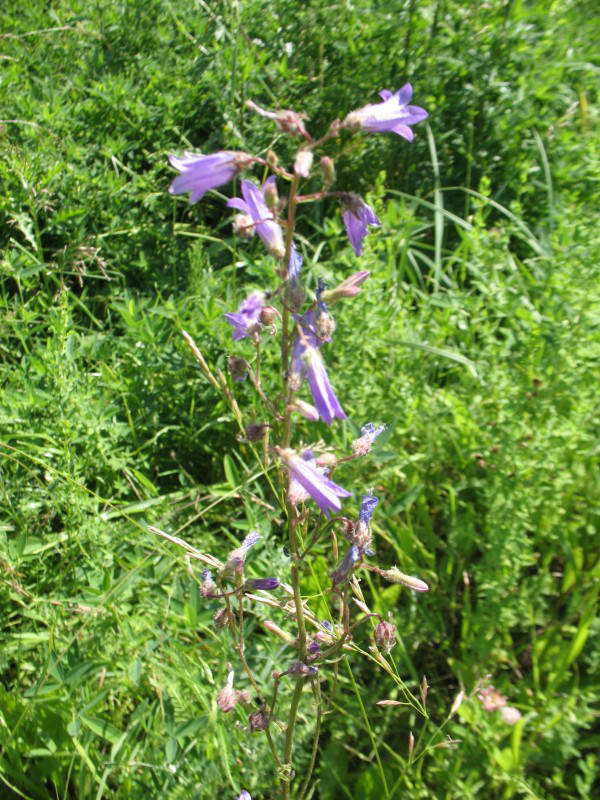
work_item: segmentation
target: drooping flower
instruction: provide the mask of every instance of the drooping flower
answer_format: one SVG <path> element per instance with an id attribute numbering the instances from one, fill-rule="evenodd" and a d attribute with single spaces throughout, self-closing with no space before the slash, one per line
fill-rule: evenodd
<path id="1" fill-rule="evenodd" d="M 229 553 L 224 572 L 229 572 L 242 569 L 244 565 L 246 556 L 248 550 L 262 538 L 256 530 L 247 535 L 240 546 Z"/>
<path id="2" fill-rule="evenodd" d="M 181 157 L 174 155 L 169 155 L 170 164 L 181 173 L 171 184 L 169 188 L 170 193 L 176 195 L 190 192 L 189 202 L 194 203 L 199 201 L 207 191 L 225 184 L 232 180 L 240 170 L 248 166 L 254 159 L 249 154 L 235 151 L 220 151 L 210 155 L 204 155 L 187 152 Z"/>
<path id="3" fill-rule="evenodd" d="M 297 337 L 292 348 L 291 370 L 289 379 L 290 387 L 295 390 L 299 389 L 303 378 L 307 379 L 315 405 L 322 420 L 327 424 L 331 424 L 334 418 L 343 419 L 347 418 L 335 394 L 328 377 L 326 369 L 318 348 L 331 337 L 320 339 L 316 331 L 317 319 L 314 311 L 310 311 L 297 320 L 301 327 L 302 335 Z"/>
<path id="4" fill-rule="evenodd" d="M 235 341 L 240 340 L 250 335 L 256 330 L 260 322 L 260 317 L 263 306 L 264 296 L 262 292 L 257 291 L 248 296 L 240 305 L 237 312 L 227 312 L 223 316 L 234 328 L 232 336 Z"/>
<path id="5" fill-rule="evenodd" d="M 287 674 L 296 679 L 301 679 L 311 677 L 318 673 L 318 668 L 314 666 L 310 666 L 298 660 L 291 663 L 287 671 Z"/>
<path id="6" fill-rule="evenodd" d="M 334 483 L 324 474 L 325 468 L 316 468 L 311 452 L 306 450 L 302 458 L 292 450 L 277 448 L 277 452 L 290 473 L 291 480 L 297 482 L 319 506 L 326 516 L 332 511 L 337 512 L 341 509 L 341 498 L 348 497 L 351 493 Z"/>
<path id="7" fill-rule="evenodd" d="M 218 589 L 214 581 L 211 573 L 208 569 L 204 569 L 202 573 L 201 593 L 203 597 L 210 597 L 217 593 Z"/>
<path id="8" fill-rule="evenodd" d="M 319 418 L 319 412 L 315 407 L 304 401 L 299 399 L 297 399 L 288 406 L 288 410 L 298 413 L 305 418 L 311 421 L 317 421 Z"/>
<path id="9" fill-rule="evenodd" d="M 236 197 L 229 199 L 226 206 L 238 209 L 251 218 L 257 233 L 271 254 L 280 259 L 284 258 L 285 248 L 282 230 L 268 206 L 265 199 L 265 194 L 271 186 L 275 184 L 276 176 L 270 176 L 260 188 L 248 180 L 242 180 L 241 187 L 243 198 Z"/>
<path id="10" fill-rule="evenodd" d="M 413 125 L 427 118 L 428 114 L 422 107 L 408 105 L 412 97 L 413 91 L 411 84 L 407 83 L 395 93 L 388 90 L 383 90 L 378 93 L 384 102 L 371 104 L 350 112 L 342 123 L 341 127 L 356 131 L 361 130 L 369 132 L 383 132 L 390 131 L 396 133 L 409 141 L 413 141 L 414 135 L 409 126 Z"/>
<path id="11" fill-rule="evenodd" d="M 322 420 L 328 425 L 332 423 L 334 418 L 343 419 L 347 418 L 335 394 L 327 373 L 322 357 L 319 350 L 309 345 L 305 345 L 301 356 L 303 364 L 304 373 L 308 382 L 315 405 Z"/>
<path id="12" fill-rule="evenodd" d="M 355 456 L 363 456 L 370 452 L 373 443 L 377 438 L 385 429 L 385 425 L 376 426 L 372 423 L 366 423 L 361 429 L 361 437 L 355 440 L 352 444 L 352 449 Z"/>
<path id="13" fill-rule="evenodd" d="M 360 560 L 362 556 L 361 552 L 358 546 L 353 544 L 349 549 L 344 557 L 332 574 L 332 580 L 333 586 L 336 586 L 344 581 L 350 574 L 355 566 Z"/>
<path id="14" fill-rule="evenodd" d="M 360 256 L 362 252 L 363 240 L 367 233 L 369 225 L 379 226 L 381 223 L 377 216 L 371 207 L 363 201 L 361 197 L 354 193 L 345 193 L 342 199 L 342 216 L 348 237 L 356 255 Z"/>

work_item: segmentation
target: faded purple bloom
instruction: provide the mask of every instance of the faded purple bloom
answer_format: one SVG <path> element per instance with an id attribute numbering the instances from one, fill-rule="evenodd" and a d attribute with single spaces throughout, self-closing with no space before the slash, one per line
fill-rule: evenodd
<path id="1" fill-rule="evenodd" d="M 233 688 L 234 676 L 234 671 L 230 668 L 226 683 L 217 696 L 217 704 L 221 711 L 228 713 L 234 708 L 238 701 L 237 691 Z"/>
<path id="2" fill-rule="evenodd" d="M 362 246 L 363 240 L 367 233 L 369 225 L 379 226 L 381 223 L 377 216 L 371 207 L 364 202 L 359 196 L 353 193 L 348 193 L 343 196 L 342 202 L 343 206 L 342 215 L 348 237 L 356 255 L 360 256 L 362 252 Z"/>
<path id="3" fill-rule="evenodd" d="M 208 190 L 215 188 L 231 181 L 239 171 L 253 162 L 253 157 L 243 152 L 229 151 L 221 151 L 210 155 L 203 155 L 186 152 L 183 157 L 169 155 L 170 164 L 181 173 L 170 185 L 169 192 L 176 195 L 190 192 L 189 203 L 194 203 L 200 200 Z"/>
<path id="4" fill-rule="evenodd" d="M 242 790 L 242 791 L 236 800 L 252 800 L 251 796 L 250 795 L 246 790 Z"/>
<path id="5" fill-rule="evenodd" d="M 411 84 L 407 83 L 395 93 L 388 90 L 383 90 L 378 93 L 384 102 L 376 104 L 371 104 L 350 112 L 342 123 L 342 127 L 357 131 L 362 130 L 369 132 L 383 132 L 390 131 L 396 133 L 410 141 L 415 137 L 409 126 L 413 125 L 427 118 L 428 114 L 422 107 L 408 105 L 412 97 L 413 91 Z"/>
<path id="6" fill-rule="evenodd" d="M 313 161 L 313 154 L 312 150 L 306 149 L 300 149 L 296 155 L 294 166 L 294 171 L 297 176 L 305 178 L 308 178 L 309 176 Z"/>
<path id="7" fill-rule="evenodd" d="M 255 531 L 248 534 L 243 541 L 240 547 L 230 552 L 224 569 L 225 572 L 241 569 L 244 565 L 246 556 L 248 550 L 262 538 L 259 533 Z"/>
<path id="8" fill-rule="evenodd" d="M 370 523 L 371 518 L 378 503 L 379 499 L 371 493 L 362 496 L 361 507 L 359 514 L 359 522 L 366 525 Z"/>
<path id="9" fill-rule="evenodd" d="M 337 513 L 341 508 L 340 498 L 349 497 L 351 493 L 331 481 L 314 466 L 310 463 L 310 459 L 300 457 L 293 450 L 277 448 L 278 453 L 283 462 L 290 472 L 291 479 L 296 481 L 317 503 L 327 517 L 330 510 Z M 311 451 L 305 451 L 305 455 Z"/>
<path id="10" fill-rule="evenodd" d="M 244 583 L 244 591 L 263 590 L 270 591 L 275 589 L 281 584 L 277 578 L 258 578 L 256 579 L 247 579 Z"/>
<path id="11" fill-rule="evenodd" d="M 282 230 L 268 206 L 265 199 L 265 193 L 270 187 L 275 185 L 276 177 L 271 175 L 260 188 L 248 180 L 242 180 L 241 187 L 243 198 L 233 197 L 227 203 L 228 207 L 235 208 L 250 216 L 254 224 L 255 230 L 271 254 L 280 259 L 284 258 L 285 248 Z"/>
<path id="12" fill-rule="evenodd" d="M 250 730 L 251 732 L 264 731 L 268 727 L 269 721 L 269 716 L 265 707 L 250 713 L 249 718 L 248 718 Z"/>
<path id="13" fill-rule="evenodd" d="M 218 589 L 213 579 L 211 572 L 206 568 L 202 573 L 201 593 L 203 597 L 210 597 L 217 593 Z"/>
<path id="14" fill-rule="evenodd" d="M 385 429 L 385 425 L 376 426 L 372 423 L 366 423 L 361 429 L 361 437 L 356 440 L 352 443 L 352 449 L 355 456 L 363 456 L 370 452 L 373 443 L 377 438 Z"/>
<path id="15" fill-rule="evenodd" d="M 248 296 L 240 305 L 237 312 L 228 312 L 223 315 L 226 320 L 234 327 L 233 336 L 234 341 L 240 340 L 250 335 L 256 330 L 260 322 L 260 317 L 263 305 L 264 296 L 262 292 L 258 291 Z"/>

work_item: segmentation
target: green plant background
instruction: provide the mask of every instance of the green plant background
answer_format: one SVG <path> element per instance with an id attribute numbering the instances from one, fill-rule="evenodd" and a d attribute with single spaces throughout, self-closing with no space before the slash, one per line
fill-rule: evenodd
<path id="1" fill-rule="evenodd" d="M 0 610 L 0 777 L 2 798 L 233 798 L 246 787 L 254 798 L 274 798 L 276 781 L 264 740 L 247 732 L 245 712 L 219 713 L 214 699 L 236 654 L 211 624 L 216 605 L 205 601 L 179 552 L 146 531 L 149 523 L 180 533 L 201 549 L 222 557 L 253 527 L 265 536 L 250 564 L 254 573 L 286 576 L 289 566 L 269 494 L 223 400 L 201 376 L 179 332 L 189 330 L 214 368 L 224 368 L 233 345 L 221 313 L 236 307 L 249 288 L 269 285 L 274 267 L 259 247 L 234 240 L 219 192 L 193 207 L 168 195 L 170 151 L 275 148 L 283 162 L 293 157 L 294 142 L 274 133 L 269 121 L 245 112 L 244 100 L 308 112 L 311 132 L 409 79 L 430 117 L 411 145 L 390 134 L 342 139 L 336 187 L 365 193 L 382 220 L 357 261 L 347 242 L 334 204 L 309 206 L 299 228 L 309 287 L 320 277 L 332 284 L 360 268 L 373 271 L 360 296 L 340 307 L 328 364 L 350 421 L 315 435 L 345 450 L 365 421 L 386 422 L 390 430 L 367 460 L 343 470 L 343 484 L 359 494 L 371 485 L 381 499 L 375 520 L 378 561 L 424 577 L 432 589 L 424 596 L 364 579 L 372 608 L 396 620 L 402 640 L 393 653 L 400 673 L 415 694 L 425 674 L 429 685 L 427 722 L 402 706 L 375 705 L 398 695 L 368 660 L 343 661 L 317 764 L 317 798 L 592 798 L 598 786 L 600 623 L 598 377 L 600 364 L 598 95 L 600 22 L 593 0 L 474 2 L 407 0 L 166 0 L 6 1 L 0 10 L 0 370 Z M 262 633 L 260 609 L 248 622 L 249 656 L 262 678 L 289 663 L 290 651 Z M 486 675 L 524 716 L 513 728 L 483 710 L 472 692 Z M 301 706 L 297 763 L 308 761 L 314 716 L 308 695 Z M 322 556 L 307 577 L 316 611 L 328 576 Z M 237 397 L 249 420 L 260 411 L 248 386 Z M 274 347 L 267 351 L 265 380 L 276 386 Z M 451 719 L 448 712 L 460 688 L 467 697 Z M 309 442 L 316 427 L 299 428 Z"/>

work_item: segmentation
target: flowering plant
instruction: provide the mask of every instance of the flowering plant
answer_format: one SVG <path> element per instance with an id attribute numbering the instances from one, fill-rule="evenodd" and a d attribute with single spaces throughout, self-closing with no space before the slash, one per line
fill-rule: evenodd
<path id="1" fill-rule="evenodd" d="M 275 262 L 274 283 L 243 298 L 237 311 L 225 311 L 223 319 L 233 327 L 232 338 L 237 350 L 229 359 L 231 377 L 236 381 L 250 379 L 264 408 L 265 422 L 245 424 L 231 385 L 222 373 L 214 374 L 190 335 L 183 333 L 205 377 L 225 396 L 247 442 L 264 444 L 259 457 L 265 474 L 274 469 L 279 486 L 272 489 L 285 523 L 288 552 L 291 560 L 289 576 L 246 576 L 248 552 L 262 539 L 253 531 L 229 555 L 225 563 L 158 529 L 151 529 L 184 548 L 188 556 L 206 564 L 200 586 L 203 597 L 220 602 L 214 624 L 232 635 L 239 663 L 252 692 L 234 687 L 235 667 L 228 664 L 226 681 L 215 699 L 218 707 L 225 715 L 241 704 L 256 703 L 248 717 L 248 732 L 265 734 L 273 758 L 282 798 L 303 797 L 309 792 L 317 756 L 323 717 L 328 702 L 321 691 L 340 658 L 358 649 L 353 639 L 359 625 L 372 624 L 372 646 L 367 656 L 394 678 L 410 704 L 424 713 L 424 706 L 407 690 L 389 658 L 397 636 L 396 626 L 370 610 L 361 589 L 359 575 L 364 569 L 417 592 L 428 591 L 427 583 L 394 567 L 382 568 L 374 564 L 375 550 L 372 520 L 380 500 L 371 489 L 363 494 L 356 519 L 338 516 L 353 494 L 348 487 L 338 484 L 337 472 L 346 462 L 365 457 L 386 426 L 367 422 L 347 453 L 335 454 L 294 442 L 294 414 L 331 425 L 348 419 L 329 377 L 327 352 L 334 346 L 335 322 L 329 309 L 334 303 L 357 296 L 370 273 L 360 270 L 332 288 L 319 284 L 314 297 L 307 297 L 301 278 L 302 259 L 294 241 L 298 206 L 331 198 L 341 203 L 343 221 L 354 253 L 360 257 L 369 227 L 381 224 L 374 210 L 355 192 L 330 191 L 335 179 L 334 159 L 325 154 L 320 161 L 321 189 L 313 194 L 300 194 L 301 183 L 313 177 L 314 155 L 342 133 L 392 131 L 410 141 L 414 136 L 411 126 L 428 116 L 421 107 L 409 105 L 413 88 L 408 84 L 395 93 L 381 91 L 382 102 L 350 112 L 343 121 L 335 120 L 321 139 L 313 139 L 305 125 L 306 116 L 291 110 L 269 112 L 250 102 L 249 108 L 274 122 L 283 133 L 303 139 L 290 171 L 282 167 L 273 151 L 264 159 L 243 152 L 224 151 L 209 155 L 170 156 L 171 163 L 180 173 L 169 187 L 172 194 L 188 194 L 192 204 L 208 191 L 232 181 L 240 171 L 256 164 L 273 173 L 259 186 L 245 177 L 241 182 L 241 197 L 232 197 L 225 205 L 236 210 L 233 229 L 245 239 L 257 234 Z M 291 652 L 284 668 L 273 673 L 271 685 L 263 685 L 246 657 L 244 615 L 257 603 L 279 611 L 292 625 L 290 632 L 267 619 L 265 629 L 285 642 Z M 329 536 L 331 560 L 327 619 L 317 618 L 303 590 L 304 568 L 314 546 Z M 300 702 L 305 693 L 312 693 L 315 710 L 314 742 L 309 769 L 301 782 L 296 779 L 294 764 L 294 739 Z M 281 385 L 277 396 L 268 398 L 261 384 L 261 344 L 265 332 L 279 330 Z M 287 709 L 283 708 L 279 686 L 285 680 L 294 681 Z M 288 184 L 287 198 L 281 200 L 277 181 Z M 306 383 L 313 403 L 298 396 Z M 345 538 L 348 546 L 339 548 L 337 533 Z M 255 353 L 238 354 L 248 343 Z M 250 797 L 245 789 L 238 797 Z"/>

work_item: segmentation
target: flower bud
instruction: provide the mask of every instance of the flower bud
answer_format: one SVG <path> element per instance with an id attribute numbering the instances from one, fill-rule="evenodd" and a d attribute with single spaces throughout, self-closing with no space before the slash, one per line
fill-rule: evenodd
<path id="1" fill-rule="evenodd" d="M 267 164 L 273 169 L 273 168 L 277 167 L 278 163 L 278 157 L 276 153 L 272 150 L 268 150 L 266 157 Z"/>
<path id="2" fill-rule="evenodd" d="M 277 188 L 275 182 L 267 182 L 265 185 L 263 195 L 264 193 L 264 199 L 267 206 L 271 211 L 277 211 L 279 204 L 279 197 Z M 283 254 L 280 256 L 283 257 Z"/>
<path id="3" fill-rule="evenodd" d="M 270 620 L 265 620 L 262 624 L 265 629 L 271 633 L 277 636 L 281 639 L 287 644 L 294 644 L 295 640 L 293 636 L 285 631 L 281 628 L 275 623 Z"/>
<path id="4" fill-rule="evenodd" d="M 318 467 L 325 467 L 329 469 L 334 468 L 337 464 L 337 459 L 334 453 L 329 452 L 319 455 L 316 461 Z"/>
<path id="5" fill-rule="evenodd" d="M 312 150 L 306 149 L 300 149 L 296 155 L 294 166 L 294 171 L 296 175 L 303 178 L 307 178 L 309 176 L 313 161 L 313 154 Z"/>
<path id="6" fill-rule="evenodd" d="M 294 402 L 288 405 L 288 410 L 294 412 L 298 413 L 305 418 L 311 421 L 318 421 L 319 417 L 318 410 L 310 404 L 297 398 Z"/>
<path id="7" fill-rule="evenodd" d="M 255 233 L 254 223 L 250 215 L 241 213 L 234 215 L 233 224 L 233 233 L 245 239 L 249 239 L 253 237 Z"/>
<path id="8" fill-rule="evenodd" d="M 275 589 L 281 584 L 277 578 L 258 578 L 256 579 L 247 579 L 244 583 L 243 587 L 245 591 L 262 590 L 270 591 Z"/>
<path id="9" fill-rule="evenodd" d="M 256 732 L 263 731 L 267 729 L 269 722 L 269 716 L 265 708 L 262 708 L 249 714 L 248 722 L 249 721 L 250 732 Z"/>
<path id="10" fill-rule="evenodd" d="M 228 360 L 228 365 L 231 376 L 233 380 L 239 382 L 245 380 L 249 365 L 245 359 L 233 356 L 230 356 Z"/>
<path id="11" fill-rule="evenodd" d="M 382 621 L 376 626 L 374 634 L 377 645 L 383 649 L 386 654 L 389 653 L 396 643 L 396 637 L 397 629 L 395 625 L 386 621 Z"/>
<path id="12" fill-rule="evenodd" d="M 419 592 L 424 592 L 429 590 L 428 585 L 423 581 L 415 577 L 407 575 L 399 570 L 399 569 L 395 567 L 388 570 L 381 570 L 379 574 L 391 583 L 400 584 Z"/>
<path id="13" fill-rule="evenodd" d="M 292 311 L 297 312 L 301 307 L 304 301 L 305 293 L 301 285 L 297 282 L 288 282 L 286 289 L 286 299 L 289 306 Z"/>
<path id="14" fill-rule="evenodd" d="M 370 271 L 360 271 L 352 275 L 336 287 L 334 289 L 326 290 L 322 293 L 322 298 L 324 302 L 332 304 L 343 298 L 350 298 L 355 296 L 361 291 L 360 286 L 370 275 Z"/>
<path id="15" fill-rule="evenodd" d="M 509 706 L 504 706 L 499 709 L 501 717 L 507 724 L 512 725 L 516 724 L 522 717 L 521 712 L 517 708 Z"/>
<path id="16" fill-rule="evenodd" d="M 327 156 L 322 158 L 320 163 L 323 179 L 324 188 L 327 189 L 334 183 L 335 179 L 335 168 L 333 159 Z"/>

